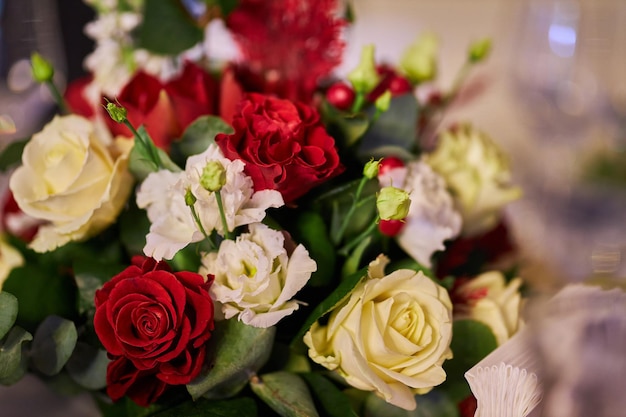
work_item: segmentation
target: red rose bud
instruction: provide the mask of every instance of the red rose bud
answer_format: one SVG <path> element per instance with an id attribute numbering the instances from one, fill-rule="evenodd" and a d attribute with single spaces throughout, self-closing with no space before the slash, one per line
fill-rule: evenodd
<path id="1" fill-rule="evenodd" d="M 404 227 L 406 223 L 401 220 L 380 220 L 378 224 L 379 231 L 384 235 L 391 237 L 395 237 L 401 232 Z"/>
<path id="2" fill-rule="evenodd" d="M 344 169 L 340 162 L 334 139 L 325 130 L 317 110 L 304 104 L 253 93 L 241 102 L 232 122 L 235 132 L 231 134 L 218 134 L 215 140 L 225 156 L 231 160 L 240 159 L 245 163 L 245 171 L 252 179 L 255 191 L 273 189 L 280 192 L 286 204 L 292 202 L 316 186 L 341 173 Z"/>
<path id="3" fill-rule="evenodd" d="M 327 101 L 337 109 L 346 111 L 351 108 L 355 98 L 355 93 L 353 89 L 345 83 L 341 82 L 337 82 L 330 87 L 326 92 L 326 97 Z"/>
<path id="4" fill-rule="evenodd" d="M 143 257 L 134 257 L 132 265 L 106 283 L 95 295 L 94 329 L 112 361 L 107 367 L 107 393 L 115 401 L 126 395 L 141 405 L 146 405 L 156 400 L 164 391 L 167 386 L 187 384 L 199 374 L 204 364 L 207 343 L 214 327 L 213 316 L 213 303 L 208 292 L 212 279 L 205 280 L 201 275 L 190 272 L 172 272 L 166 263 Z"/>
<path id="5" fill-rule="evenodd" d="M 381 80 L 376 87 L 367 97 L 369 102 L 374 102 L 386 91 L 390 91 L 393 98 L 394 97 L 409 93 L 413 91 L 413 86 L 407 79 L 396 72 L 396 70 L 389 66 L 385 65 L 381 65 L 377 69 L 378 74 L 381 76 Z"/>
<path id="6" fill-rule="evenodd" d="M 391 156 L 392 157 L 385 157 L 380 161 L 378 175 L 381 176 L 385 174 L 391 170 L 391 169 L 404 167 L 405 164 L 400 158 Z"/>

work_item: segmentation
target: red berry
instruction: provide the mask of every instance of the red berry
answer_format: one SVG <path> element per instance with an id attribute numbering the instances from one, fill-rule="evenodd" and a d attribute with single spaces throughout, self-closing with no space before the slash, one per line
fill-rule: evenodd
<path id="1" fill-rule="evenodd" d="M 393 96 L 404 94 L 412 91 L 413 87 L 409 81 L 405 78 L 400 76 L 394 76 L 391 80 L 389 84 L 388 88 Z"/>
<path id="2" fill-rule="evenodd" d="M 405 226 L 405 222 L 401 220 L 379 220 L 378 227 L 381 233 L 389 237 L 393 237 L 399 234 Z"/>
<path id="3" fill-rule="evenodd" d="M 355 93 L 351 87 L 342 82 L 337 82 L 329 87 L 326 93 L 326 98 L 329 103 L 338 109 L 342 110 L 346 110 L 350 109 L 354 101 L 355 97 Z"/>
<path id="4" fill-rule="evenodd" d="M 379 169 L 378 174 L 379 176 L 383 175 L 392 169 L 397 168 L 404 167 L 405 165 L 403 161 L 399 157 L 389 156 L 391 157 L 386 157 L 382 159 L 379 165 Z"/>

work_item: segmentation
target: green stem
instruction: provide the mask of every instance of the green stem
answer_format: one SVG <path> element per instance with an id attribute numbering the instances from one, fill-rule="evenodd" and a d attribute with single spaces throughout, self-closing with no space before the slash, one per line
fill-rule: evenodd
<path id="1" fill-rule="evenodd" d="M 378 218 L 376 218 L 370 225 L 367 229 L 360 234 L 341 248 L 338 252 L 340 255 L 347 256 L 352 249 L 358 245 L 361 241 L 369 236 L 376 230 L 378 223 Z"/>
<path id="2" fill-rule="evenodd" d="M 144 139 L 130 122 L 128 119 L 124 119 L 123 122 L 129 129 L 132 132 L 136 139 L 136 141 L 139 141 L 147 152 L 152 158 L 157 168 L 164 168 L 163 164 L 161 160 L 156 147 L 149 144 Z"/>
<path id="3" fill-rule="evenodd" d="M 360 111 L 364 103 L 365 99 L 365 94 L 359 91 L 356 95 L 355 100 L 353 104 L 351 109 L 351 113 L 356 113 Z"/>
<path id="4" fill-rule="evenodd" d="M 446 95 L 444 99 L 447 103 L 450 100 L 459 92 L 460 88 L 465 81 L 469 73 L 472 66 L 472 62 L 466 61 L 457 74 L 457 75 L 450 90 Z"/>
<path id="5" fill-rule="evenodd" d="M 206 239 L 209 239 L 209 236 L 204 228 L 200 219 L 194 206 L 189 206 L 194 220 L 199 229 Z"/>
<path id="6" fill-rule="evenodd" d="M 368 180 L 366 177 L 362 177 L 357 188 L 352 204 L 350 208 L 346 214 L 340 227 L 338 231 L 333 240 L 336 245 L 340 243 L 346 230 L 350 220 L 354 213 L 356 209 L 363 189 L 365 185 Z"/>
<path id="7" fill-rule="evenodd" d="M 229 230 L 223 206 L 223 203 L 221 194 L 220 190 L 219 190 L 214 193 L 217 195 L 215 195 L 217 202 L 221 220 L 224 231 L 224 237 L 227 239 L 231 239 L 232 241 L 233 237 L 232 232 Z"/>
<path id="8" fill-rule="evenodd" d="M 62 113 L 66 114 L 70 114 L 69 108 L 65 100 L 52 80 L 47 80 L 46 84 L 53 98 L 59 107 Z"/>

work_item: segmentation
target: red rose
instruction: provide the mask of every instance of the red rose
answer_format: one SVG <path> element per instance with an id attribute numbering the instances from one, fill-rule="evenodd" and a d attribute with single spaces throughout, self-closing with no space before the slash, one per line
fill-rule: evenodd
<path id="1" fill-rule="evenodd" d="M 213 329 L 213 304 L 208 292 L 213 277 L 206 281 L 199 274 L 188 272 L 171 272 L 167 264 L 149 258 L 135 257 L 132 265 L 114 277 L 95 293 L 96 310 L 94 321 L 95 331 L 112 360 L 107 370 L 107 393 L 115 401 L 126 394 L 138 403 L 148 401 L 152 402 L 165 390 L 165 385 L 178 385 L 188 383 L 198 375 L 203 365 L 206 354 L 206 343 Z"/>
<path id="2" fill-rule="evenodd" d="M 340 163 L 334 140 L 326 131 L 320 120 L 318 112 L 313 108 L 303 104 L 258 94 L 250 94 L 240 103 L 239 108 L 233 119 L 234 135 L 220 134 L 216 136 L 216 142 L 226 157 L 232 159 L 242 159 L 245 163 L 245 171 L 253 180 L 255 190 L 274 189 L 281 193 L 286 204 L 291 202 L 318 185 L 343 171 L 343 167 Z"/>

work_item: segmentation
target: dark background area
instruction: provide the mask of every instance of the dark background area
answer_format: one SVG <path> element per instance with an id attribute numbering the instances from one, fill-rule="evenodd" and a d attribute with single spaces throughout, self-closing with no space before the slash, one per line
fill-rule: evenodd
<path id="1" fill-rule="evenodd" d="M 94 19 L 95 14 L 92 8 L 88 6 L 81 0 L 57 0 L 58 15 L 62 33 L 67 65 L 67 78 L 69 82 L 86 74 L 82 64 L 84 57 L 90 53 L 94 47 L 94 42 L 84 34 L 84 25 L 88 22 Z"/>

